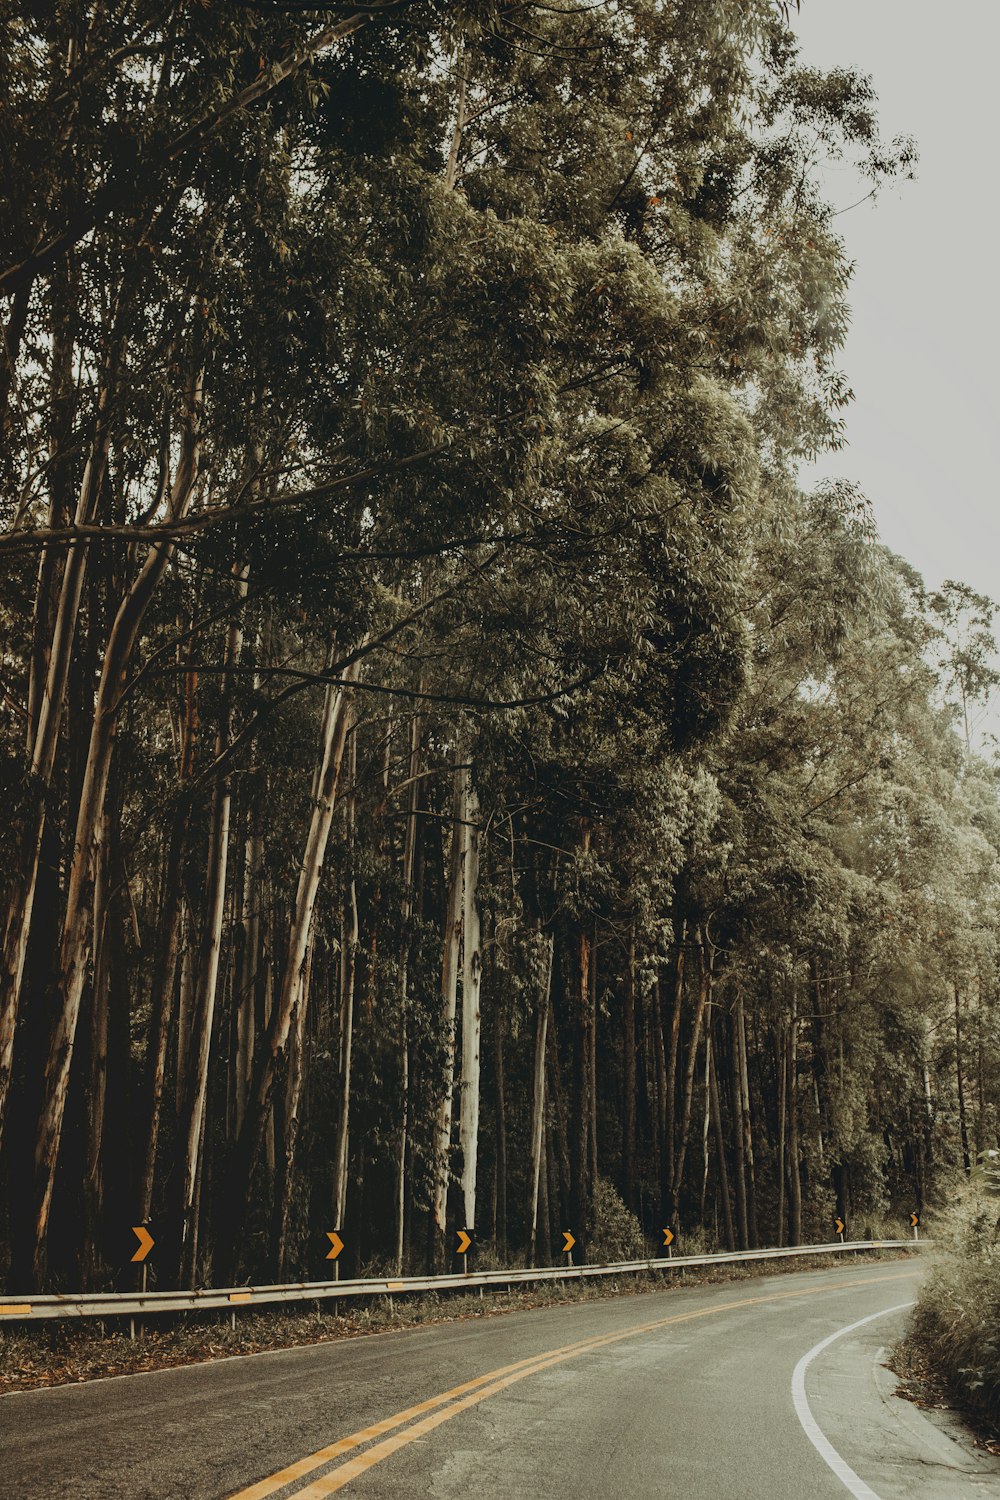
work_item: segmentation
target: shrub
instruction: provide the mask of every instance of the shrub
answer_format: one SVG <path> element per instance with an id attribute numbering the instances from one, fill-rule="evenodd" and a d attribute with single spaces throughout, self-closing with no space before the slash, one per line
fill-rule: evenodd
<path id="1" fill-rule="evenodd" d="M 593 1265 L 644 1259 L 648 1254 L 641 1226 L 637 1218 L 628 1208 L 611 1183 L 599 1177 L 595 1183 L 594 1204 L 594 1225 L 588 1252 L 588 1259 Z"/>
<path id="2" fill-rule="evenodd" d="M 939 1249 L 932 1271 L 923 1284 L 912 1319 L 910 1337 L 935 1373 L 963 1409 L 987 1422 L 995 1432 L 1000 1428 L 1000 1203 L 993 1175 L 980 1170 L 934 1236 Z"/>

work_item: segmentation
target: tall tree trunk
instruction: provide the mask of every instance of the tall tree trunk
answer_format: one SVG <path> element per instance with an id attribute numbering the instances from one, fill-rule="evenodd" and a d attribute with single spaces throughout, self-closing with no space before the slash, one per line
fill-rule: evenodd
<path id="1" fill-rule="evenodd" d="M 282 1112 L 283 1124 L 282 1149 L 277 1154 L 276 1184 L 274 1198 L 274 1228 L 273 1261 L 277 1280 L 283 1280 L 287 1270 L 289 1221 L 295 1180 L 295 1163 L 300 1127 L 300 1116 L 305 1068 L 306 1022 L 310 989 L 312 948 L 307 950 L 294 1023 L 290 1037 L 288 1066 Z"/>
<path id="2" fill-rule="evenodd" d="M 466 782 L 464 820 L 467 825 L 467 850 L 462 921 L 463 955 L 462 980 L 462 1064 L 459 1131 L 462 1166 L 461 1187 L 466 1228 L 472 1233 L 476 1224 L 476 1208 L 480 1095 L 480 1065 L 481 1021 L 480 998 L 482 963 L 479 894 L 480 841 L 478 797 L 471 783 Z"/>
<path id="3" fill-rule="evenodd" d="M 739 1060 L 740 1101 L 746 1177 L 747 1218 L 750 1248 L 756 1248 L 759 1243 L 759 1238 L 756 1215 L 756 1187 L 751 1108 L 748 1073 L 745 1015 L 742 995 L 737 997 L 736 1008 Z"/>
<path id="4" fill-rule="evenodd" d="M 658 977 L 654 981 L 651 1000 L 652 1018 L 651 1030 L 654 1056 L 656 1113 L 655 1130 L 655 1152 L 656 1180 L 661 1187 L 659 1209 L 664 1213 L 668 1205 L 669 1172 L 668 1155 L 666 1061 L 664 1043 L 663 1006 L 660 981 Z"/>
<path id="5" fill-rule="evenodd" d="M 238 1137 L 244 1122 L 251 1083 L 256 1029 L 257 993 L 260 959 L 260 896 L 264 849 L 257 808 L 252 806 L 247 810 L 248 832 L 245 842 L 243 892 L 234 1002 L 236 1026 L 235 1047 L 235 1088 L 234 1133 Z"/>
<path id="6" fill-rule="evenodd" d="M 497 1252 L 502 1261 L 506 1261 L 508 1251 L 507 1236 L 507 1136 L 505 1062 L 505 1029 L 506 1019 L 503 1005 L 498 1002 L 495 1009 L 495 1097 L 495 1192 L 496 1200 L 495 1223 L 495 1242 Z"/>
<path id="7" fill-rule="evenodd" d="M 972 1166 L 966 1108 L 963 1064 L 960 991 L 957 984 L 953 986 L 954 1002 L 954 1018 L 956 1053 L 956 1083 L 963 1167 L 966 1173 L 970 1175 Z"/>
<path id="8" fill-rule="evenodd" d="M 749 1242 L 745 1147 L 746 1143 L 743 1122 L 742 1078 L 739 1036 L 739 1021 L 736 1001 L 730 1009 L 729 1047 L 730 1055 L 730 1093 L 734 1162 L 736 1214 L 739 1248 L 743 1250 L 750 1248 Z"/>
<path id="9" fill-rule="evenodd" d="M 709 1068 L 712 1126 L 716 1152 L 719 1193 L 723 1209 L 727 1249 L 732 1250 L 737 1248 L 724 1132 L 716 1060 L 716 1050 L 711 1044 L 714 1031 L 713 1014 L 710 1010 L 709 1017 Z"/>
<path id="10" fill-rule="evenodd" d="M 572 1028 L 573 1087 L 572 1094 L 570 1165 L 570 1213 L 573 1221 L 568 1227 L 579 1242 L 581 1257 L 585 1256 L 591 1232 L 591 1210 L 593 1187 L 590 1175 L 591 1154 L 590 1131 L 590 1088 L 591 1078 L 589 1036 L 592 1018 L 591 980 L 592 942 L 590 924 L 580 918 L 577 931 L 575 973 L 570 974 L 569 1012 Z M 586 856 L 590 845 L 590 828 L 583 827 L 580 842 L 581 853 Z"/>
<path id="11" fill-rule="evenodd" d="M 661 1161 L 662 1208 L 668 1222 L 674 1219 L 676 1207 L 673 1198 L 674 1165 L 676 1157 L 676 1085 L 684 985 L 687 923 L 686 918 L 682 920 L 676 955 L 672 1006 L 669 1030 L 669 1039 L 666 1049 L 666 1065 L 663 1106 L 664 1114 L 663 1155 Z"/>
<path id="12" fill-rule="evenodd" d="M 342 945 L 340 975 L 340 1096 L 334 1158 L 333 1201 L 334 1229 L 343 1230 L 345 1223 L 349 1152 L 350 1118 L 353 1054 L 354 1008 L 359 932 L 359 920 L 356 877 L 354 872 L 357 760 L 357 732 L 351 734 L 348 765 L 349 789 L 345 801 L 347 850 L 350 869 L 342 928 Z"/>
<path id="13" fill-rule="evenodd" d="M 786 1160 L 787 1092 L 787 1075 L 788 1051 L 783 1027 L 777 1031 L 778 1079 L 778 1149 L 777 1172 L 778 1204 L 777 1210 L 776 1243 L 781 1246 L 787 1244 L 785 1226 Z"/>
<path id="14" fill-rule="evenodd" d="M 626 1205 L 635 1213 L 637 1206 L 636 1183 L 636 1045 L 635 1022 L 636 982 L 636 933 L 634 924 L 630 927 L 627 967 L 624 990 L 623 1021 L 623 1099 L 622 1122 L 623 1152 L 623 1186 Z"/>
<path id="15" fill-rule="evenodd" d="M 693 1021 L 685 1075 L 677 1157 L 672 1167 L 670 1189 L 670 1201 L 676 1218 L 679 1211 L 693 1102 L 694 1083 L 702 1028 L 706 1005 L 710 1002 L 711 982 L 712 975 L 709 958 L 706 951 L 708 938 L 702 933 L 699 947 L 700 969 L 697 1000 Z"/>
<path id="16" fill-rule="evenodd" d="M 598 988 L 599 956 L 598 929 L 596 919 L 593 924 L 592 933 L 588 1012 L 586 1036 L 588 1080 L 588 1178 L 593 1196 L 598 1176 L 597 1104 L 597 1067 L 596 1062 L 597 1038 Z"/>
<path id="17" fill-rule="evenodd" d="M 87 548 L 82 543 L 67 550 L 48 650 L 38 647 L 33 654 L 33 667 L 38 667 L 36 689 L 30 696 L 29 722 L 34 728 L 30 750 L 31 773 L 38 790 L 26 818 L 18 871 L 5 920 L 2 963 L 0 967 L 0 1140 L 2 1135 L 10 1082 L 16 1024 L 38 878 L 45 824 L 45 793 L 51 782 L 58 744 L 71 659 L 86 570 Z M 103 484 L 110 442 L 110 389 L 106 384 L 99 393 L 95 433 L 81 482 L 74 519 L 76 526 L 92 522 Z M 49 586 L 40 575 L 35 614 L 49 608 Z M 43 1216 L 47 1223 L 48 1205 L 46 1200 Z"/>
<path id="18" fill-rule="evenodd" d="M 180 1185 L 180 1273 L 183 1283 L 194 1286 L 197 1273 L 199 1231 L 198 1192 L 206 1127 L 206 1108 L 222 946 L 230 841 L 231 783 L 225 774 L 215 788 L 210 829 L 206 889 L 206 919 L 199 952 L 189 1050 L 183 1061 L 186 1078 L 182 1119 L 183 1145 Z M 242 624 L 235 620 L 228 629 L 225 654 L 226 683 L 240 661 L 243 638 Z M 231 691 L 227 684 L 221 721 L 216 738 L 216 757 L 222 753 L 230 737 Z M 246 569 L 234 569 L 241 597 L 245 597 L 248 580 Z"/>
<path id="19" fill-rule="evenodd" d="M 710 1130 L 711 1104 L 710 1100 L 712 1055 L 711 1015 L 710 1000 L 707 1017 L 709 1023 L 705 1029 L 705 1048 L 702 1141 L 702 1179 L 700 1195 L 699 1220 L 704 1225 L 710 1168 Z"/>
<path id="20" fill-rule="evenodd" d="M 798 1023 L 796 998 L 793 994 L 791 1015 L 788 1028 L 788 1048 L 786 1072 L 788 1095 L 787 1119 L 788 1123 L 788 1145 L 787 1168 L 789 1225 L 788 1244 L 794 1246 L 801 1242 L 801 1213 L 802 1209 L 800 1165 L 797 1044 Z"/>
<path id="21" fill-rule="evenodd" d="M 45 1071 L 45 1092 L 35 1149 L 36 1199 L 34 1268 L 38 1285 L 44 1280 L 47 1231 L 78 1019 L 92 948 L 94 930 L 102 916 L 94 908 L 95 869 L 118 718 L 119 696 L 149 605 L 172 554 L 171 543 L 151 544 L 141 569 L 120 604 L 109 637 L 98 690 L 77 816 L 59 961 L 60 1004 Z M 169 514 L 174 521 L 184 515 L 193 496 L 199 470 L 201 377 L 191 389 L 180 463 L 170 495 Z M 40 710 L 39 737 L 48 715 L 59 717 L 48 689 Z M 73 553 L 66 563 L 64 582 L 73 562 Z M 74 621 L 80 597 L 73 607 Z M 51 762 L 43 778 L 48 781 Z"/>
<path id="22" fill-rule="evenodd" d="M 171 821 L 161 901 L 162 914 L 158 961 L 154 972 L 150 1027 L 146 1058 L 147 1125 L 138 1198 L 139 1223 L 149 1220 L 152 1207 L 156 1157 L 166 1080 L 167 1058 L 174 1003 L 183 919 L 183 862 L 190 817 L 190 808 L 186 801 L 178 804 Z M 184 717 L 181 730 L 180 787 L 184 787 L 193 772 L 198 722 L 195 705 L 193 676 L 190 672 L 186 676 Z M 183 1069 L 179 1066 L 177 1083 L 179 1088 L 183 1080 Z"/>
<path id="23" fill-rule="evenodd" d="M 546 1047 L 548 1030 L 554 951 L 554 937 L 550 934 L 547 939 L 547 959 L 545 963 L 545 979 L 536 1003 L 531 1126 L 531 1159 L 528 1213 L 529 1234 L 527 1262 L 530 1267 L 536 1264 L 538 1239 L 539 1194 L 543 1184 L 543 1150 L 546 1103 L 545 1082 Z"/>
<path id="24" fill-rule="evenodd" d="M 314 801 L 295 898 L 280 991 L 270 1023 L 267 1043 L 257 1064 L 255 1082 L 230 1177 L 230 1209 L 226 1231 L 226 1260 L 233 1271 L 236 1252 L 249 1201 L 253 1171 L 265 1136 L 274 1089 L 285 1068 L 289 1037 L 299 998 L 307 950 L 310 943 L 315 906 L 337 796 L 349 719 L 347 708 L 349 686 L 331 686 L 326 690 L 321 733 L 321 753 Z M 356 660 L 341 673 L 347 684 L 357 680 L 359 664 Z"/>
<path id="25" fill-rule="evenodd" d="M 465 876 L 468 847 L 468 830 L 462 814 L 466 806 L 467 766 L 459 764 L 452 773 L 452 833 L 442 958 L 442 1014 L 445 1061 L 442 1098 L 439 1103 L 435 1135 L 435 1185 L 433 1209 L 433 1244 L 432 1263 L 435 1271 L 445 1268 L 448 1192 L 451 1176 L 451 1149 L 458 978 L 460 969 Z"/>
<path id="26" fill-rule="evenodd" d="M 402 958 L 400 982 L 401 1051 L 400 1094 L 400 1127 L 397 1155 L 396 1244 L 396 1271 L 400 1276 L 403 1270 L 407 1196 L 407 1167 L 410 1110 L 409 971 L 412 942 L 412 923 L 417 825 L 419 805 L 419 771 L 422 722 L 421 715 L 413 714 L 410 726 L 410 743 L 407 764 L 407 779 L 409 783 L 407 814 L 403 853 L 401 916 L 402 934 Z"/>

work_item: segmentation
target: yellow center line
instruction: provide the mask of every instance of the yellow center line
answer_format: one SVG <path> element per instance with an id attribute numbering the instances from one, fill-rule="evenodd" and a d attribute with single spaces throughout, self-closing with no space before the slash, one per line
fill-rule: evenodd
<path id="1" fill-rule="evenodd" d="M 735 1300 L 717 1306 L 680 1313 L 603 1335 L 596 1335 L 527 1358 L 485 1374 L 347 1436 L 302 1459 L 232 1496 L 230 1500 L 261 1500 L 372 1439 L 405 1427 L 368 1450 L 295 1492 L 296 1500 L 318 1500 L 335 1492 L 362 1473 L 460 1413 L 521 1380 L 570 1359 L 666 1326 L 711 1316 L 749 1306 L 820 1295 L 851 1287 L 909 1278 L 913 1271 L 841 1281 L 820 1289 L 809 1288 Z"/>

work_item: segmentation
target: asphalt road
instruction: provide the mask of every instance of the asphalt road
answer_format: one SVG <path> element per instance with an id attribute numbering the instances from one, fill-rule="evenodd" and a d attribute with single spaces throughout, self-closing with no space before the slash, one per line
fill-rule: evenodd
<path id="1" fill-rule="evenodd" d="M 685 1287 L 455 1323 L 0 1398 L 0 1495 L 19 1500 L 108 1497 L 204 1500 L 347 1496 L 451 1499 L 538 1496 L 577 1500 L 675 1496 L 693 1500 L 957 1500 L 967 1496 L 1000 1497 L 1000 1462 L 976 1450 L 957 1422 L 928 1417 L 894 1395 L 895 1380 L 882 1367 L 883 1349 L 899 1335 L 922 1270 L 916 1261 L 886 1262 L 764 1277 L 716 1287 Z"/>

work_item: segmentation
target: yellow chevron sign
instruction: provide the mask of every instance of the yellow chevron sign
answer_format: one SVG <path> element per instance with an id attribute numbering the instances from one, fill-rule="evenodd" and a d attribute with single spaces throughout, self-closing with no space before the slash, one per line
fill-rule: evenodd
<path id="1" fill-rule="evenodd" d="M 460 1255 L 466 1255 L 472 1244 L 472 1237 L 463 1229 L 457 1230 L 457 1253 Z"/>
<path id="2" fill-rule="evenodd" d="M 344 1248 L 344 1244 L 338 1232 L 335 1230 L 326 1232 L 327 1236 L 331 1243 L 331 1248 L 325 1258 L 329 1260 L 336 1260 Z"/>
<path id="3" fill-rule="evenodd" d="M 140 1263 L 144 1261 L 155 1243 L 153 1237 L 144 1226 L 133 1226 L 133 1232 L 137 1237 L 139 1244 L 138 1248 L 131 1257 L 132 1262 Z"/>
<path id="4" fill-rule="evenodd" d="M 672 1229 L 668 1227 L 664 1227 L 663 1231 L 664 1237 L 664 1247 L 669 1247 L 675 1237 Z"/>
<path id="5" fill-rule="evenodd" d="M 570 1231 L 563 1231 L 564 1243 L 563 1249 L 564 1253 L 569 1254 L 572 1250 L 576 1243 L 575 1238 Z"/>

